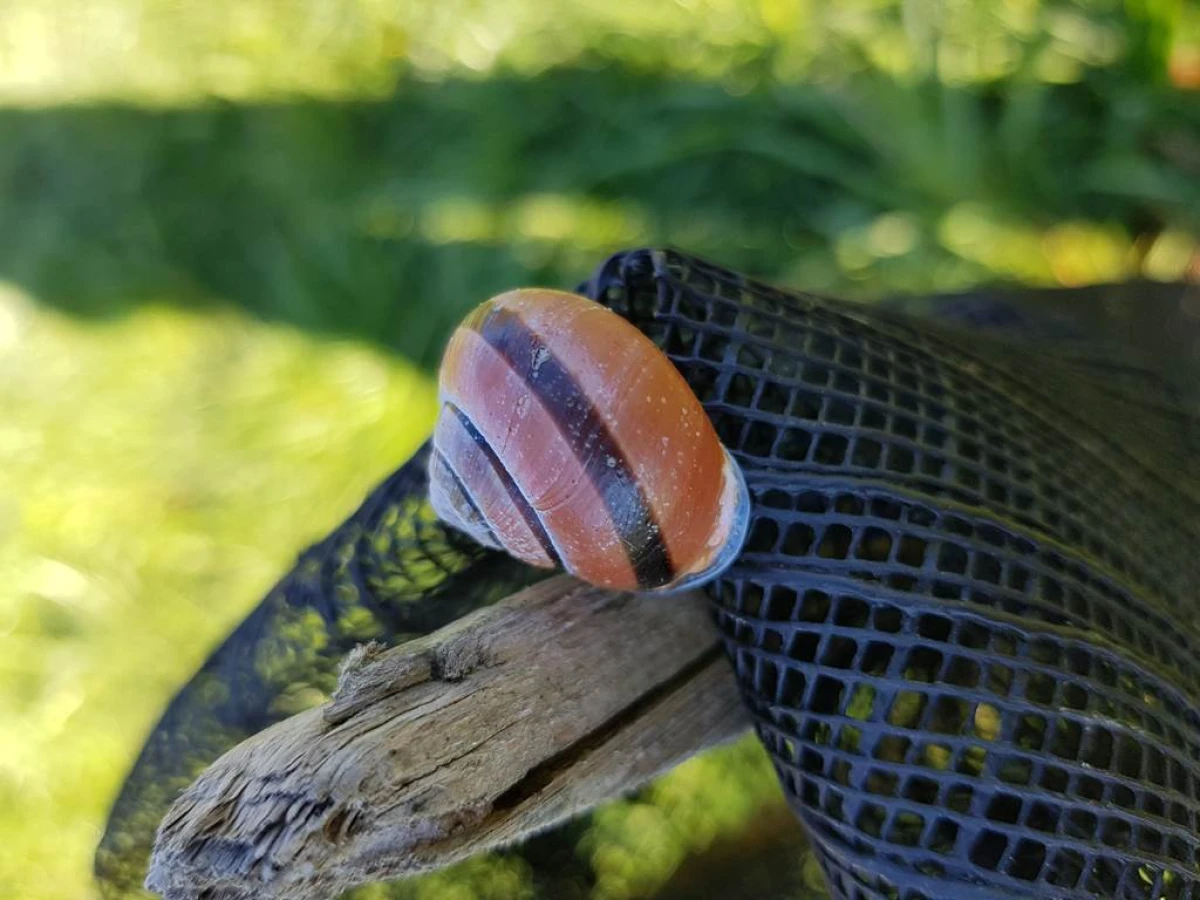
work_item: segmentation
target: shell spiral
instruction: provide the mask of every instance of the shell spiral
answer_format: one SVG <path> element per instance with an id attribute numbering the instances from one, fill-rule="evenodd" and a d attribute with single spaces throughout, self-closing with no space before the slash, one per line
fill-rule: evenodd
<path id="1" fill-rule="evenodd" d="M 534 566 L 562 568 L 593 584 L 622 590 L 667 591 L 693 586 L 715 577 L 731 563 L 744 541 L 749 514 L 748 493 L 739 468 L 721 444 L 701 404 L 669 359 L 633 325 L 600 305 L 578 295 L 550 290 L 518 290 L 495 297 L 474 310 L 451 336 L 440 370 L 438 415 L 430 464 L 430 499 L 437 514 L 449 524 Z"/>

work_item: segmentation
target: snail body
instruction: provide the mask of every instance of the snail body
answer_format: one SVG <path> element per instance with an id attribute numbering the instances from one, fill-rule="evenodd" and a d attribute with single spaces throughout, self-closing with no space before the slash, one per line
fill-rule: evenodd
<path id="1" fill-rule="evenodd" d="M 492 299 L 473 310 L 451 337 L 440 369 L 438 415 L 430 465 L 430 500 L 440 518 L 486 545 L 499 548 L 537 567 L 561 567 L 592 584 L 618 589 L 661 592 L 693 586 L 718 575 L 738 553 L 746 533 L 749 498 L 739 468 L 721 444 L 701 404 L 668 358 L 634 326 L 600 305 L 577 295 L 551 290 L 517 290 Z"/>

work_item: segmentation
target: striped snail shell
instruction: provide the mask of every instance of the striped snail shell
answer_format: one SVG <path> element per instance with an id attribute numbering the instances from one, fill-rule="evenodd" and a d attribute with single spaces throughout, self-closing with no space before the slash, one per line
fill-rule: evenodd
<path id="1" fill-rule="evenodd" d="M 469 315 L 451 337 L 439 372 L 439 413 L 430 464 L 430 496 L 434 510 L 447 523 L 530 564 L 563 569 L 597 586 L 640 591 L 668 591 L 693 586 L 715 577 L 735 559 L 746 535 L 750 499 L 739 468 L 720 442 L 700 402 L 668 358 L 632 324 L 597 303 L 575 294 L 541 289 L 512 291 L 487 301 Z"/>

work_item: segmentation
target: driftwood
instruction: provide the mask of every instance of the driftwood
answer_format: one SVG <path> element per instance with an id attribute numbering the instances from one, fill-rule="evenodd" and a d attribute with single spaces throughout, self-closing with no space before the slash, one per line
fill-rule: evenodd
<path id="1" fill-rule="evenodd" d="M 706 747 L 740 735 L 749 725 L 701 595 L 643 597 L 603 592 L 559 576 L 464 618 L 428 637 L 387 651 L 369 645 L 349 658 L 332 702 L 288 719 L 237 746 L 211 766 L 174 804 L 159 829 L 146 886 L 170 898 L 327 897 L 355 885 L 426 870 L 517 840 L 628 791 Z"/>

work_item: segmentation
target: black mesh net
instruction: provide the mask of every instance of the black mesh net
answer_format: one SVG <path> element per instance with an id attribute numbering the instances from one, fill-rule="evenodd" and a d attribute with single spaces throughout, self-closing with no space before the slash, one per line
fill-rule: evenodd
<path id="1" fill-rule="evenodd" d="M 922 298 L 867 308 L 780 292 L 679 254 L 642 250 L 614 256 L 583 290 L 629 317 L 668 351 L 707 406 L 722 437 L 745 468 L 755 500 L 755 522 L 745 553 L 715 592 L 715 615 L 782 783 L 821 854 L 833 891 L 847 897 L 1043 895 L 1197 896 L 1197 810 L 1200 804 L 1195 601 L 1200 381 L 1194 376 L 1200 326 L 1181 317 L 1178 292 L 1160 286 L 1131 295 L 1009 294 Z M 176 793 L 221 752 L 329 692 L 342 656 L 363 640 L 398 642 L 429 632 L 542 576 L 499 553 L 484 551 L 433 521 L 420 453 L 378 487 L 345 523 L 308 551 L 176 696 L 149 738 L 114 807 L 95 862 L 106 895 L 137 892 L 155 828 Z"/>
<path id="2" fill-rule="evenodd" d="M 891 312 L 779 291 L 677 253 L 647 250 L 618 255 L 583 289 L 633 321 L 670 355 L 704 403 L 724 443 L 742 464 L 755 502 L 750 538 L 734 568 L 712 588 L 715 615 L 758 729 L 796 812 L 811 833 L 835 895 L 847 897 L 1102 896 L 1169 898 L 1200 896 L 1200 639 L 1200 420 L 1186 384 L 1172 383 L 1165 359 L 1139 359 L 1125 347 L 1061 334 L 1007 343 L 1003 327 L 966 332 Z"/>

